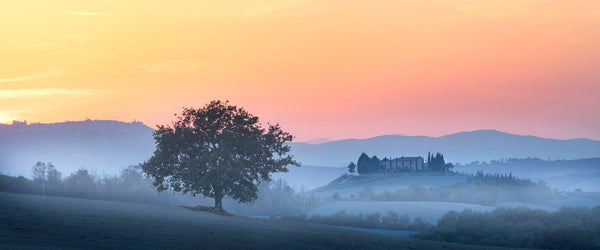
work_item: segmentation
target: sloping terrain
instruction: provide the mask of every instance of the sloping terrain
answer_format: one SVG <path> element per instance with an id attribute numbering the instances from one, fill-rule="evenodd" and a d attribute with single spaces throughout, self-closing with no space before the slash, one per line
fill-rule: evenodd
<path id="1" fill-rule="evenodd" d="M 600 192 L 600 158 L 591 158 L 571 160 L 547 160 L 532 158 L 526 159 L 511 159 L 503 161 L 495 161 L 483 163 L 474 163 L 463 165 L 457 165 L 453 170 L 459 172 L 473 174 L 479 171 L 490 173 L 511 174 L 520 178 L 525 178 L 535 180 L 542 180 L 554 188 L 566 191 L 573 191 L 577 189 L 581 189 L 587 191 Z"/>
<path id="2" fill-rule="evenodd" d="M 152 154 L 155 147 L 152 135 L 153 129 L 139 122 L 130 123 L 105 120 L 87 120 L 45 124 L 19 124 L 10 125 L 0 124 L 0 172 L 12 176 L 30 176 L 32 167 L 37 161 L 52 162 L 65 177 L 80 167 L 84 167 L 100 175 L 104 173 L 114 174 L 127 167 L 147 160 Z M 292 143 L 292 155 L 305 166 L 344 167 L 356 160 L 362 152 L 382 157 L 417 156 L 426 156 L 428 152 L 440 152 L 444 154 L 446 161 L 457 163 L 468 163 L 472 161 L 487 161 L 503 158 L 515 158 L 538 157 L 542 159 L 580 159 L 600 156 L 600 141 L 584 139 L 560 140 L 510 134 L 491 130 L 479 130 L 481 131 L 464 132 L 438 137 L 387 135 L 364 139 L 351 139 L 334 141 L 318 144 Z M 311 169 L 311 171 L 300 170 L 310 179 L 331 172 L 320 169 Z M 290 183 L 296 182 L 290 178 Z"/>
<path id="3" fill-rule="evenodd" d="M 468 209 L 475 211 L 490 211 L 497 207 L 517 207 L 522 206 L 551 211 L 555 211 L 565 206 L 584 207 L 592 207 L 600 205 L 600 200 L 597 192 L 560 192 L 547 188 L 507 185 L 502 187 L 496 184 L 490 184 L 478 186 L 455 184 L 467 182 L 469 177 L 464 175 L 433 173 L 398 173 L 400 174 L 352 176 L 348 175 L 339 177 L 327 185 L 316 189 L 311 193 L 327 201 L 306 211 L 308 215 L 316 215 L 327 216 L 343 210 L 350 215 L 379 213 L 384 214 L 388 211 L 393 211 L 400 215 L 406 214 L 412 218 L 419 217 L 425 221 L 434 224 L 447 212 Z M 450 190 L 446 192 L 436 192 L 436 190 Z"/>
<path id="4" fill-rule="evenodd" d="M 45 124 L 30 124 L 0 125 L 0 173 L 15 176 L 21 175 L 30 176 L 32 167 L 37 161 L 52 162 L 65 177 L 79 168 L 84 167 L 99 175 L 105 174 L 115 174 L 129 166 L 138 164 L 148 159 L 153 153 L 155 148 L 152 134 L 154 130 L 139 122 L 128 123 L 115 121 L 91 120 L 84 121 Z"/>
<path id="5" fill-rule="evenodd" d="M 511 134 L 493 130 L 479 130 L 468 132 L 462 132 L 439 137 L 415 136 L 387 135 L 364 139 L 348 139 L 313 145 L 304 143 L 295 143 L 293 153 L 305 164 L 323 166 L 336 166 L 341 167 L 346 166 L 352 161 L 356 162 L 362 152 L 380 157 L 421 156 L 426 156 L 428 152 L 440 152 L 444 154 L 446 161 L 457 163 L 468 163 L 474 161 L 487 161 L 504 158 L 517 158 L 536 157 L 544 159 L 576 159 L 596 157 L 600 157 L 600 141 L 585 139 L 579 139 L 561 140 Z"/>
<path id="6" fill-rule="evenodd" d="M 283 173 L 278 173 L 272 174 L 272 180 L 282 179 L 286 181 L 289 185 L 297 190 L 305 189 L 306 190 L 311 190 L 326 185 L 343 174 L 343 173 L 347 172 L 347 168 L 328 167 L 312 166 L 303 165 L 300 167 L 288 167 L 289 172 Z"/>
<path id="7" fill-rule="evenodd" d="M 64 198 L 0 193 L 0 248 L 128 248 L 227 249 L 389 249 L 492 249 L 488 246 L 482 247 L 401 238 L 367 233 L 332 227 L 233 216 L 229 217 L 175 207 L 117 202 L 98 201 Z"/>
<path id="8" fill-rule="evenodd" d="M 325 186 L 318 188 L 314 191 L 315 195 L 323 197 L 328 197 L 336 193 L 343 197 L 353 195 L 358 196 L 360 192 L 381 192 L 386 191 L 393 192 L 399 190 L 405 189 L 413 185 L 419 185 L 425 187 L 438 187 L 449 186 L 459 182 L 465 182 L 468 178 L 467 176 L 457 175 L 448 175 L 432 173 L 399 173 L 401 174 L 385 175 L 341 176 Z"/>

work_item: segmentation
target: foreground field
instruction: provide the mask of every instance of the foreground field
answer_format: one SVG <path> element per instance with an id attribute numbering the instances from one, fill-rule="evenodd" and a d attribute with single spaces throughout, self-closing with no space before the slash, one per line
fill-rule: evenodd
<path id="1" fill-rule="evenodd" d="M 257 249 L 331 249 L 335 248 L 354 249 L 376 248 L 421 249 L 481 249 L 482 247 L 408 239 L 367 233 L 331 227 L 242 217 L 228 217 L 174 207 L 118 202 L 98 201 L 53 197 L 0 193 L 0 248 L 22 248 L 26 247 L 43 248 L 69 247 L 82 248 L 125 248 L 129 247 L 146 248 L 236 249 L 244 248 Z"/>

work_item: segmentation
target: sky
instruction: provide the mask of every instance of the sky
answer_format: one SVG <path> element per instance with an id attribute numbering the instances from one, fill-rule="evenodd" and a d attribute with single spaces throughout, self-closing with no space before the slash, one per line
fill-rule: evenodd
<path id="1" fill-rule="evenodd" d="M 0 12 L 0 122 L 9 123 L 14 120 L 43 123 L 90 119 L 138 120 L 154 128 L 157 124 L 170 124 L 183 107 L 201 107 L 213 99 L 228 100 L 260 117 L 262 122 L 279 123 L 300 141 L 324 137 L 333 139 L 363 138 L 386 134 L 421 135 L 438 136 L 461 131 L 494 129 L 512 133 L 562 139 L 575 138 L 600 139 L 600 0 L 412 0 L 368 1 L 234 0 L 212 1 L 184 0 L 163 1 L 155 0 L 24 0 L 2 2 Z"/>

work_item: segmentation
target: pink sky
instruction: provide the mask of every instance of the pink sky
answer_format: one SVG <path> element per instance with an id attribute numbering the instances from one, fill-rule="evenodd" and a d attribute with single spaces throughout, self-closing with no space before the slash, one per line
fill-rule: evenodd
<path id="1" fill-rule="evenodd" d="M 327 137 L 333 139 L 370 137 L 385 134 L 424 135 L 437 136 L 460 131 L 489 129 L 554 138 L 590 138 L 600 141 L 600 1 L 535 0 L 503 1 L 440 0 L 424 1 L 249 1 L 176 1 L 168 4 L 159 0 L 53 1 L 13 1 L 0 11 L 0 22 L 15 24 L 2 30 L 0 45 L 0 122 L 9 122 L 14 119 L 40 122 L 91 119 L 139 120 L 151 126 L 168 123 L 185 106 L 199 107 L 214 99 L 229 100 L 270 122 L 279 122 L 299 140 Z"/>

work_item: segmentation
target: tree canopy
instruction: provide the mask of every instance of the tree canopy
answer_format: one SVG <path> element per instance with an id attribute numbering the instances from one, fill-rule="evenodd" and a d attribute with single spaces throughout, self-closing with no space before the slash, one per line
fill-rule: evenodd
<path id="1" fill-rule="evenodd" d="M 300 166 L 289 154 L 291 148 L 285 142 L 291 142 L 294 136 L 282 130 L 278 124 L 264 127 L 259 123 L 259 118 L 249 113 L 244 109 L 217 100 L 209 103 L 200 109 L 184 108 L 182 114 L 177 116 L 177 120 L 170 126 L 160 125 L 154 133 L 154 137 L 156 144 L 156 150 L 149 160 L 141 164 L 143 171 L 153 178 L 153 184 L 160 191 L 169 189 L 184 193 L 198 194 L 215 199 L 215 210 L 222 211 L 222 197 L 228 196 L 240 202 L 251 202 L 259 197 L 257 185 L 261 182 L 270 180 L 270 173 L 279 172 L 288 172 L 287 166 L 291 165 Z"/>
<path id="2" fill-rule="evenodd" d="M 445 162 L 443 154 L 437 153 L 434 155 L 428 153 L 428 162 L 429 168 L 433 171 L 443 172 L 445 169 L 446 162 Z"/>
<path id="3" fill-rule="evenodd" d="M 365 153 L 363 152 L 360 156 L 357 162 L 357 172 L 360 174 L 373 173 L 378 171 L 379 170 L 380 160 L 376 157 L 378 156 L 374 156 L 371 158 Z"/>
<path id="4" fill-rule="evenodd" d="M 355 173 L 356 171 L 356 164 L 355 166 L 354 162 L 352 162 L 347 166 L 349 173 Z"/>
<path id="5" fill-rule="evenodd" d="M 45 195 L 46 191 L 46 183 L 55 184 L 61 182 L 61 174 L 54 166 L 51 162 L 46 163 L 42 162 L 37 162 L 32 168 L 32 172 L 34 181 L 42 185 L 42 195 Z"/>

